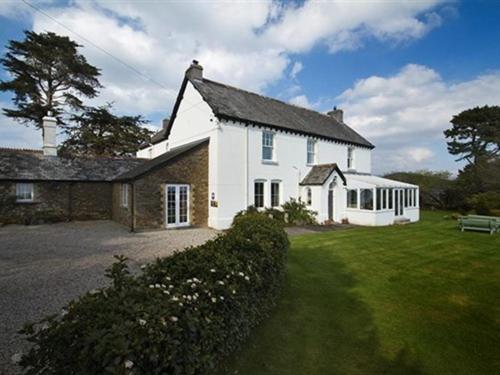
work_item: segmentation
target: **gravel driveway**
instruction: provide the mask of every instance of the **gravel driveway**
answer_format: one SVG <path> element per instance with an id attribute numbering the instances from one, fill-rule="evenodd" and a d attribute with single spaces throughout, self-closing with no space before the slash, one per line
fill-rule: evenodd
<path id="1" fill-rule="evenodd" d="M 16 373 L 16 367 L 11 364 L 11 356 L 26 347 L 24 342 L 16 333 L 25 322 L 37 320 L 48 314 L 58 312 L 70 300 L 89 290 L 105 285 L 108 281 L 104 276 L 104 271 L 113 261 L 113 255 L 122 254 L 128 257 L 131 268 L 136 269 L 142 264 L 159 256 L 166 256 L 172 254 L 174 250 L 200 244 L 215 236 L 217 232 L 209 229 L 188 229 L 135 233 L 131 233 L 125 228 L 111 221 L 88 221 L 35 226 L 8 226 L 0 229 L 0 374 Z"/>

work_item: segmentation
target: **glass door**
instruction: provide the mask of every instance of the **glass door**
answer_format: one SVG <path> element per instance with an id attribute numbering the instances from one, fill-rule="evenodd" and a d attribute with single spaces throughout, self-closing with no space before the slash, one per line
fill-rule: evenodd
<path id="1" fill-rule="evenodd" d="M 403 214 L 404 200 L 403 189 L 394 189 L 394 200 L 395 216 L 402 216 Z"/>
<path id="2" fill-rule="evenodd" d="M 186 226 L 189 225 L 189 185 L 173 184 L 167 184 L 165 189 L 166 201 L 166 228 Z"/>

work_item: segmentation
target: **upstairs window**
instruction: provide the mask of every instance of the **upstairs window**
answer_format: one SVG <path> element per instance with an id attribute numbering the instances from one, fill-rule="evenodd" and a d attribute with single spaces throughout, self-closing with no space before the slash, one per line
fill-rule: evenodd
<path id="1" fill-rule="evenodd" d="M 350 208 L 357 208 L 357 190 L 353 189 L 347 191 L 347 207 Z"/>
<path id="2" fill-rule="evenodd" d="M 128 191 L 129 185 L 127 184 L 121 184 L 121 206 L 125 208 L 129 207 L 128 206 Z"/>
<path id="3" fill-rule="evenodd" d="M 316 141 L 312 139 L 308 139 L 307 142 L 307 164 L 315 164 L 316 162 Z"/>
<path id="4" fill-rule="evenodd" d="M 254 206 L 257 208 L 263 208 L 264 206 L 264 182 L 260 181 L 256 181 L 254 184 Z"/>
<path id="5" fill-rule="evenodd" d="M 271 206 L 274 207 L 279 207 L 280 205 L 280 183 L 276 181 L 272 182 L 271 183 Z"/>
<path id="6" fill-rule="evenodd" d="M 273 161 L 274 159 L 274 133 L 266 131 L 262 133 L 262 159 L 266 161 Z"/>
<path id="7" fill-rule="evenodd" d="M 19 202 L 32 202 L 34 197 L 34 191 L 33 184 L 31 183 L 17 183 L 16 186 L 16 201 Z"/>
<path id="8" fill-rule="evenodd" d="M 347 168 L 350 169 L 355 169 L 355 166 L 354 161 L 355 163 L 354 156 L 354 148 L 352 147 L 348 147 L 347 152 Z"/>

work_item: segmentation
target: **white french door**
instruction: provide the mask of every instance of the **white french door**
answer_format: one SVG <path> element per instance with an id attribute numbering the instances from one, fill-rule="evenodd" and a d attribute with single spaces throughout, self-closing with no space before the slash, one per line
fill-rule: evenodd
<path id="1" fill-rule="evenodd" d="M 166 228 L 189 226 L 189 185 L 181 184 L 167 184 L 165 188 L 166 203 Z"/>
<path id="2" fill-rule="evenodd" d="M 404 192 L 403 189 L 394 189 L 394 197 L 395 201 L 394 204 L 395 212 L 395 216 L 402 216 L 403 214 L 404 200 L 404 195 L 403 197 Z"/>

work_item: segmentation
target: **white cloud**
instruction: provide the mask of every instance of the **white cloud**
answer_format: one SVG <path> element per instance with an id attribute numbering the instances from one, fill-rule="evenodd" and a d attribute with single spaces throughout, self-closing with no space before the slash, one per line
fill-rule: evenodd
<path id="1" fill-rule="evenodd" d="M 290 76 L 292 79 L 296 79 L 297 75 L 303 70 L 303 64 L 300 62 L 296 61 L 293 65 L 290 72 Z"/>
<path id="2" fill-rule="evenodd" d="M 298 95 L 294 97 L 292 97 L 289 101 L 290 103 L 301 107 L 308 108 L 312 108 L 313 106 L 314 105 L 310 103 L 306 95 Z"/>
<path id="3" fill-rule="evenodd" d="M 42 145 L 42 136 L 41 131 L 36 129 L 33 127 L 27 127 L 17 122 L 12 119 L 2 115 L 0 118 L 0 138 L 1 142 L 0 147 L 21 148 L 40 148 Z M 12 106 L 4 102 L 0 102 L 0 108 L 11 108 Z"/>
<path id="4" fill-rule="evenodd" d="M 99 98 L 92 101 L 94 105 L 112 101 L 118 110 L 124 113 L 148 115 L 161 113 L 168 116 L 185 70 L 193 58 L 202 62 L 207 77 L 251 90 L 262 92 L 282 78 L 294 80 L 303 67 L 301 62 L 291 58 L 294 54 L 306 52 L 315 46 L 322 45 L 332 51 L 359 48 L 366 37 L 393 42 L 404 41 L 419 38 L 439 23 L 439 1 L 399 2 L 356 2 L 334 1 L 327 2 L 307 1 L 301 4 L 280 3 L 270 0 L 252 2 L 136 2 L 77 0 L 64 4 L 50 0 L 41 0 L 35 4 L 74 32 L 69 31 L 41 13 L 19 7 L 19 1 L 1 3 L 0 13 L 9 17 L 32 16 L 34 31 L 52 31 L 69 36 L 84 45 L 83 52 L 89 62 L 102 69 L 101 81 L 105 86 Z M 91 44 L 88 39 L 160 84 L 139 76 Z M 301 105 L 312 106 L 306 97 L 295 89 L 293 101 Z"/>
<path id="5" fill-rule="evenodd" d="M 357 81 L 354 86 L 340 95 L 337 99 L 344 111 L 347 123 L 374 143 L 377 147 L 374 154 L 379 161 L 376 165 L 383 166 L 384 171 L 404 168 L 419 169 L 424 167 L 433 168 L 433 163 L 441 163 L 443 158 L 447 159 L 449 168 L 458 168 L 451 156 L 446 155 L 446 147 L 443 140 L 443 131 L 450 126 L 450 121 L 453 115 L 471 107 L 486 105 L 498 105 L 500 101 L 500 71 L 484 74 L 467 81 L 448 83 L 436 71 L 426 66 L 410 64 L 404 67 L 395 75 L 387 77 L 373 76 Z M 428 143 L 438 143 L 443 153 L 438 156 L 429 149 Z M 412 147 L 401 148 L 402 144 Z"/>

